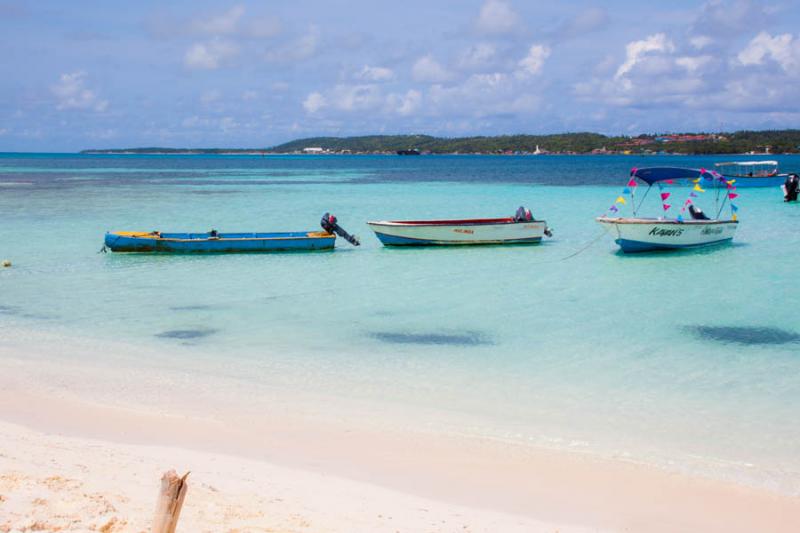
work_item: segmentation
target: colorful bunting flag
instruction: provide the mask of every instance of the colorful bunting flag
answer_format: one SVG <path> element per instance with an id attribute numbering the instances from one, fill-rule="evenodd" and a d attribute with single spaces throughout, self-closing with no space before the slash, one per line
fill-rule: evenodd
<path id="1" fill-rule="evenodd" d="M 663 192 L 662 191 L 661 196 L 662 201 L 665 200 L 670 197 L 671 193 L 667 192 Z"/>
<path id="2" fill-rule="evenodd" d="M 695 178 L 697 179 L 692 180 L 693 183 L 698 184 L 700 180 L 700 178 Z"/>
<path id="3" fill-rule="evenodd" d="M 692 204 L 692 200 L 691 199 L 687 199 L 684 204 L 684 206 L 686 206 Z"/>
<path id="4" fill-rule="evenodd" d="M 699 192 L 705 192 L 705 190 L 700 187 L 697 183 L 693 189 L 693 190 Z"/>
<path id="5" fill-rule="evenodd" d="M 674 180 L 673 179 L 669 179 L 664 181 L 666 182 L 664 183 L 669 184 L 674 184 Z"/>
<path id="6" fill-rule="evenodd" d="M 728 193 L 728 198 L 732 200 L 738 197 L 739 195 L 736 193 L 730 192 L 732 193 Z"/>
<path id="7" fill-rule="evenodd" d="M 615 203 L 620 203 L 624 205 L 625 203 L 626 205 L 626 201 L 623 196 L 619 196 L 616 200 Z"/>
<path id="8" fill-rule="evenodd" d="M 732 219 L 733 221 L 737 221 L 737 216 L 734 212 L 734 214 L 732 214 Z"/>
<path id="9" fill-rule="evenodd" d="M 693 192 L 691 192 L 689 196 L 693 198 L 695 198 L 698 196 Z"/>
<path id="10" fill-rule="evenodd" d="M 729 185 L 733 185 L 736 181 L 736 179 L 731 179 L 733 180 L 728 180 L 726 183 Z"/>
<path id="11" fill-rule="evenodd" d="M 631 189 L 629 187 L 625 187 L 623 190 L 623 194 L 629 194 L 631 193 Z"/>
<path id="12" fill-rule="evenodd" d="M 636 167 L 632 167 L 630 171 L 630 175 L 633 176 L 636 172 L 639 169 Z"/>
<path id="13" fill-rule="evenodd" d="M 663 208 L 665 212 L 666 211 L 670 209 L 671 207 L 671 205 L 667 204 L 663 204 Z"/>
<path id="14" fill-rule="evenodd" d="M 628 183 L 627 185 L 630 187 L 637 187 L 638 184 L 637 183 L 634 178 L 631 178 Z"/>
<path id="15" fill-rule="evenodd" d="M 620 210 L 615 206 L 617 205 L 612 205 L 609 209 L 609 210 L 614 212 L 618 212 Z"/>
<path id="16" fill-rule="evenodd" d="M 731 210 L 734 212 L 738 212 L 739 207 L 731 203 Z"/>

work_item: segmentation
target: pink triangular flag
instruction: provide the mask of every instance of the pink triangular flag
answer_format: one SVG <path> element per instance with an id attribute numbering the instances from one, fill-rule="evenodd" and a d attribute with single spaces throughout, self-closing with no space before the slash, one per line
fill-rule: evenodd
<path id="1" fill-rule="evenodd" d="M 674 180 L 670 179 L 664 181 L 666 182 L 664 183 L 669 184 L 674 184 Z"/>
<path id="2" fill-rule="evenodd" d="M 672 194 L 668 192 L 663 192 L 662 191 L 661 196 L 662 201 L 667 199 Z"/>
<path id="3" fill-rule="evenodd" d="M 627 185 L 630 187 L 635 187 L 638 185 L 635 179 L 631 178 Z"/>
<path id="4" fill-rule="evenodd" d="M 670 209 L 671 207 L 671 205 L 667 204 L 663 204 L 663 208 L 665 212 L 666 211 Z"/>
<path id="5" fill-rule="evenodd" d="M 690 204 L 693 202 L 689 199 L 687 199 L 684 204 L 685 206 Z"/>
<path id="6" fill-rule="evenodd" d="M 735 193 L 728 193 L 728 198 L 732 200 L 738 197 L 739 195 Z"/>

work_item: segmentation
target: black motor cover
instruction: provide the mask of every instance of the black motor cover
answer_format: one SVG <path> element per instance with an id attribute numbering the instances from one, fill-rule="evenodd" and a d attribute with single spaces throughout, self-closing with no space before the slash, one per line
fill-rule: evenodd
<path id="1" fill-rule="evenodd" d="M 800 193 L 800 177 L 796 174 L 790 174 L 787 178 L 784 185 L 785 201 L 789 202 L 798 201 L 798 193 Z"/>
<path id="2" fill-rule="evenodd" d="M 321 220 L 321 226 L 327 233 L 335 233 L 355 246 L 359 246 L 360 242 L 357 237 L 348 233 L 338 225 L 336 217 L 329 213 L 325 213 Z"/>

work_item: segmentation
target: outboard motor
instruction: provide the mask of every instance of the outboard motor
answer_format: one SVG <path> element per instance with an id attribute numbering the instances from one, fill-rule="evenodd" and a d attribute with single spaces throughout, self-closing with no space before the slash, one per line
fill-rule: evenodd
<path id="1" fill-rule="evenodd" d="M 786 202 L 793 202 L 798 200 L 798 195 L 800 192 L 800 175 L 792 173 L 788 176 L 783 186 L 784 196 Z"/>
<path id="2" fill-rule="evenodd" d="M 689 212 L 693 220 L 709 220 L 709 218 L 702 210 L 691 204 L 689 206 Z"/>
<path id="3" fill-rule="evenodd" d="M 321 226 L 326 232 L 338 235 L 346 240 L 355 246 L 359 246 L 360 242 L 357 237 L 348 233 L 338 225 L 336 217 L 329 213 L 325 213 L 321 220 Z"/>
<path id="4" fill-rule="evenodd" d="M 515 222 L 529 222 L 534 220 L 533 216 L 530 210 L 524 207 L 525 206 L 520 206 L 517 210 L 514 217 L 513 217 Z"/>

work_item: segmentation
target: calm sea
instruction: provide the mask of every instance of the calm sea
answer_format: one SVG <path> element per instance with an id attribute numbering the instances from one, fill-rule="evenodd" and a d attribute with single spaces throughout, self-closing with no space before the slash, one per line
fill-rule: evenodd
<path id="1" fill-rule="evenodd" d="M 227 379 L 229 391 L 246 390 L 252 399 L 284 392 L 358 405 L 376 415 L 401 412 L 402 424 L 434 424 L 443 430 L 609 455 L 750 482 L 800 494 L 800 321 L 798 315 L 800 256 L 800 205 L 784 205 L 779 189 L 745 189 L 738 200 L 741 224 L 733 245 L 713 250 L 623 257 L 594 221 L 619 194 L 631 166 L 710 166 L 721 158 L 663 156 L 415 157 L 379 156 L 103 156 L 0 154 L 0 258 L 13 260 L 14 268 L 0 270 L 0 332 L 5 342 L 35 348 L 39 330 L 67 345 L 76 339 L 142 348 L 142 364 L 155 369 L 189 360 L 198 379 Z M 335 252 L 262 255 L 168 256 L 99 254 L 105 230 L 219 231 L 314 231 L 326 210 L 336 214 L 342 226 L 363 239 L 359 249 L 339 240 Z M 523 204 L 554 228 L 555 236 L 540 246 L 437 249 L 386 249 L 369 231 L 366 220 L 511 216 Z M 82 350 L 69 355 L 78 363 L 115 360 L 113 350 Z M 784 170 L 800 170 L 800 157 L 779 157 Z M 222 361 L 226 376 L 203 371 Z"/>

